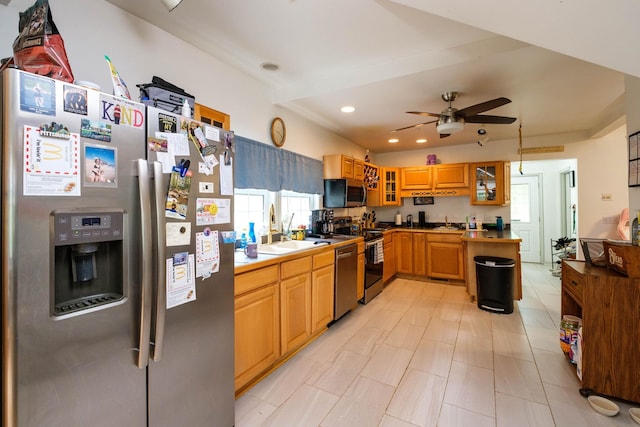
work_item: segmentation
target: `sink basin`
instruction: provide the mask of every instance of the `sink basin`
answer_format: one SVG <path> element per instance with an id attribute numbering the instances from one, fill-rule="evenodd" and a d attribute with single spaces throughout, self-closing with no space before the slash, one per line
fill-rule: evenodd
<path id="1" fill-rule="evenodd" d="M 258 253 L 269 254 L 284 254 L 298 251 L 312 248 L 316 247 L 315 241 L 306 241 L 302 240 L 300 241 L 292 240 L 290 241 L 278 242 L 267 245 L 258 245 Z"/>
<path id="2" fill-rule="evenodd" d="M 461 230 L 457 227 L 453 226 L 438 226 L 440 227 L 435 227 L 434 230 Z"/>

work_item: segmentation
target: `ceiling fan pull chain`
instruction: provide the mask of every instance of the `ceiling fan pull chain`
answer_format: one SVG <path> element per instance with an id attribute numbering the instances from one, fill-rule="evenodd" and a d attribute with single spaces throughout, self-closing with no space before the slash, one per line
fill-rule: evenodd
<path id="1" fill-rule="evenodd" d="M 522 122 L 520 122 L 519 127 L 519 142 L 520 160 L 519 171 L 522 176 L 523 174 L 523 166 L 522 168 L 523 158 L 522 139 Z"/>

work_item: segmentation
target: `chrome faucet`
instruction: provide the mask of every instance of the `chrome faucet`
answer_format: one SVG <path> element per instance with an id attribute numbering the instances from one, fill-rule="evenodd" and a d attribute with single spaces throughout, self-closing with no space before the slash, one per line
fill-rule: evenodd
<path id="1" fill-rule="evenodd" d="M 451 225 L 448 219 L 448 216 L 445 216 L 445 227 L 450 227 Z"/>

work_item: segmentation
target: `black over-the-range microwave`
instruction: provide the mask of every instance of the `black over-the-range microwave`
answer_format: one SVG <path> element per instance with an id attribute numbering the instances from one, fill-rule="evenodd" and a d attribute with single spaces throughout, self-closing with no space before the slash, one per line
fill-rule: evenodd
<path id="1" fill-rule="evenodd" d="M 362 181 L 358 181 L 347 179 L 324 179 L 324 200 L 323 204 L 325 208 L 340 208 L 364 206 L 366 202 L 366 190 Z"/>

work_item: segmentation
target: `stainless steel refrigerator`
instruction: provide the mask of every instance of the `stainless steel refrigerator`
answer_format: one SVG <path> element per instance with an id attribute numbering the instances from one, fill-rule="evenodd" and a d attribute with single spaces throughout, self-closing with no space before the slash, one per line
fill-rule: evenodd
<path id="1" fill-rule="evenodd" d="M 82 87 L 10 69 L 2 73 L 0 104 L 2 259 L 3 373 L 3 425 L 12 426 L 230 426 L 234 425 L 233 346 L 233 134 L 169 113 Z"/>

